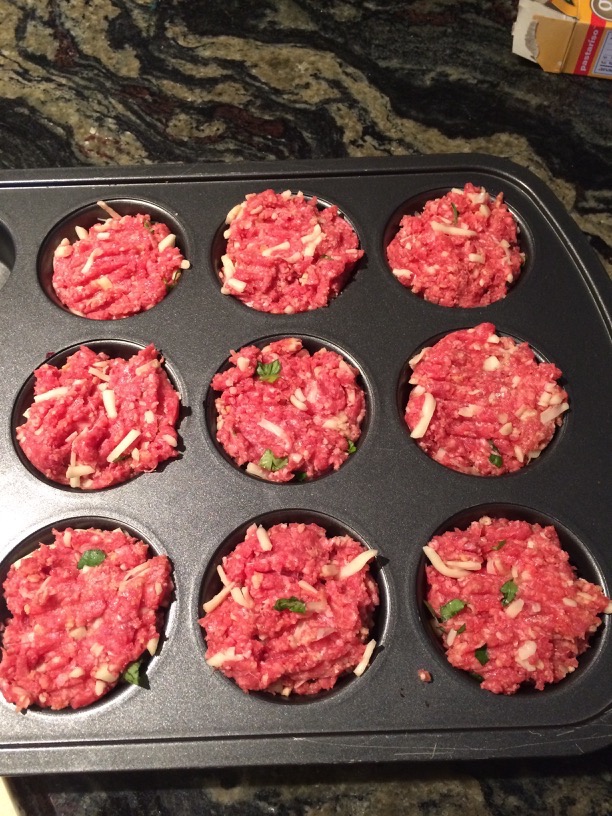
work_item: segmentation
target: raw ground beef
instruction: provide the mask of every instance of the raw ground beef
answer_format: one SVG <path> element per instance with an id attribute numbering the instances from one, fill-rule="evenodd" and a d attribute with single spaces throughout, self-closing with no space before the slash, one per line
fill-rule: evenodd
<path id="1" fill-rule="evenodd" d="M 35 705 L 50 709 L 79 708 L 98 700 L 115 686 L 128 666 L 139 659 L 146 650 L 153 655 L 157 649 L 164 608 L 168 605 L 172 588 L 170 561 L 164 556 L 149 557 L 148 546 L 118 529 L 112 531 L 69 528 L 54 532 L 54 543 L 40 547 L 11 566 L 3 588 L 10 615 L 3 636 L 0 670 L 0 692 L 20 710 Z M 84 552 L 102 551 L 106 557 L 96 566 L 77 567 Z"/>
<path id="2" fill-rule="evenodd" d="M 376 644 L 372 639 L 366 645 L 378 602 L 378 587 L 370 574 L 368 561 L 377 554 L 346 536 L 327 538 L 325 530 L 316 524 L 289 523 L 272 526 L 269 530 L 253 525 L 247 530 L 245 539 L 224 561 L 219 574 L 224 585 L 220 593 L 205 605 L 205 617 L 199 621 L 206 633 L 206 662 L 234 680 L 245 691 L 264 690 L 272 693 L 308 695 L 332 688 L 340 676 L 353 670 L 359 675 L 363 672 Z"/>
<path id="3" fill-rule="evenodd" d="M 183 269 L 189 268 L 189 263 L 174 244 L 176 238 L 165 224 L 153 222 L 148 214 L 127 215 L 121 216 L 102 202 L 97 202 L 112 215 L 102 223 L 97 223 L 88 230 L 77 228 L 78 240 L 71 244 L 67 238 L 63 239 L 54 252 L 52 284 L 58 298 L 74 314 L 94 319 L 105 320 L 123 318 L 149 309 L 161 301 L 176 284 Z"/>
<path id="4" fill-rule="evenodd" d="M 441 198 L 428 201 L 421 214 L 404 216 L 401 221 L 399 231 L 387 247 L 387 258 L 394 274 L 403 285 L 430 302 L 444 306 L 473 307 L 487 305 L 505 297 L 509 287 L 519 276 L 524 257 L 517 244 L 517 223 L 505 204 L 502 192 L 493 200 L 485 189 L 468 183 L 463 190 L 455 188 Z"/>
<path id="5" fill-rule="evenodd" d="M 221 291 L 237 298 L 251 308 L 270 313 L 297 313 L 326 306 L 343 288 L 355 264 L 364 254 L 359 248 L 357 235 L 335 206 L 319 209 L 316 198 L 305 198 L 301 191 L 293 196 L 289 190 L 277 195 L 273 190 L 247 195 L 245 201 L 233 208 L 225 221 L 229 225 L 223 236 L 227 239 L 227 247 L 219 274 L 223 285 Z"/>
<path id="6" fill-rule="evenodd" d="M 35 371 L 34 401 L 25 413 L 27 422 L 16 429 L 16 437 L 28 460 L 50 480 L 73 487 L 97 489 L 123 482 L 141 472 L 154 470 L 160 462 L 176 456 L 179 397 L 161 366 L 163 360 L 152 344 L 127 359 L 109 357 L 83 346 L 60 368 L 46 363 Z"/>
<path id="7" fill-rule="evenodd" d="M 540 454 L 562 422 L 561 414 L 568 409 L 567 392 L 556 382 L 562 372 L 552 363 L 538 363 L 532 350 L 526 343 L 517 344 L 512 338 L 496 336 L 494 324 L 484 323 L 470 329 L 451 332 L 432 347 L 428 347 L 409 361 L 413 372 L 409 382 L 415 386 L 410 393 L 404 417 L 412 436 L 428 455 L 447 467 L 467 474 L 493 476 L 518 470 Z"/>
<path id="8" fill-rule="evenodd" d="M 216 401 L 217 417 L 217 439 L 239 466 L 246 464 L 248 472 L 270 481 L 285 482 L 293 478 L 306 479 L 338 468 L 348 457 L 361 433 L 360 426 L 365 414 L 365 395 L 356 381 L 358 372 L 333 351 L 321 349 L 311 355 L 297 338 L 287 338 L 272 343 L 263 349 L 253 346 L 244 347 L 230 356 L 231 368 L 213 377 L 212 388 L 223 393 Z"/>
<path id="9" fill-rule="evenodd" d="M 576 576 L 554 528 L 525 522 L 483 517 L 464 530 L 455 530 L 433 538 L 424 549 L 433 565 L 426 568 L 428 587 L 427 600 L 435 615 L 449 662 L 456 667 L 476 674 L 481 678 L 481 687 L 495 693 L 513 694 L 524 682 L 541 691 L 546 684 L 558 682 L 578 667 L 577 657 L 588 648 L 588 640 L 601 623 L 600 613 L 612 611 L 612 605 L 600 587 Z"/>

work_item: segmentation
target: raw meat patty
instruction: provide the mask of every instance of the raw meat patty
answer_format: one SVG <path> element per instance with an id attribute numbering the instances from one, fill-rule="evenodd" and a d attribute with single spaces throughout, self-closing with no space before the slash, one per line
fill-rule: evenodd
<path id="1" fill-rule="evenodd" d="M 247 531 L 245 539 L 224 561 L 219 573 L 224 585 L 220 593 L 204 605 L 205 617 L 199 621 L 206 633 L 206 662 L 234 680 L 244 691 L 265 690 L 272 693 L 310 695 L 333 687 L 339 676 L 353 670 L 358 675 L 364 671 L 376 645 L 374 639 L 367 642 L 378 600 L 377 586 L 369 571 L 368 562 L 377 554 L 346 536 L 327 538 L 325 530 L 316 524 L 277 524 L 268 530 L 252 525 Z"/>
<path id="2" fill-rule="evenodd" d="M 483 323 L 474 328 L 450 333 L 433 346 L 425 349 L 410 361 L 413 372 L 410 382 L 413 386 L 406 408 L 405 419 L 412 436 L 428 455 L 447 467 L 467 474 L 493 476 L 518 470 L 539 455 L 550 441 L 563 413 L 568 409 L 567 393 L 556 381 L 562 373 L 553 363 L 538 363 L 532 350 L 526 343 L 517 344 L 512 338 L 496 336 L 493 324 Z"/>
<path id="3" fill-rule="evenodd" d="M 577 577 L 554 528 L 520 521 L 483 517 L 465 530 L 455 530 L 433 538 L 424 549 L 432 565 L 426 568 L 428 586 L 427 600 L 436 617 L 449 662 L 456 667 L 477 674 L 481 680 L 481 687 L 495 693 L 513 694 L 524 682 L 541 691 L 546 684 L 558 682 L 578 667 L 577 657 L 587 649 L 589 638 L 601 623 L 599 614 L 612 611 L 612 606 L 600 587 Z"/>
<path id="4" fill-rule="evenodd" d="M 216 401 L 217 417 L 217 439 L 239 466 L 247 464 L 247 472 L 271 481 L 286 482 L 295 477 L 302 480 L 339 468 L 354 449 L 354 443 L 360 436 L 360 426 L 365 414 L 365 395 L 356 381 L 358 372 L 335 352 L 322 349 L 311 355 L 297 338 L 287 338 L 270 344 L 263 349 L 251 345 L 230 355 L 231 368 L 213 377 L 212 388 L 223 393 Z"/>
<path id="5" fill-rule="evenodd" d="M 121 216 L 103 202 L 97 203 L 112 216 L 102 223 L 95 224 L 88 230 L 77 226 L 78 239 L 73 244 L 65 237 L 55 251 L 53 262 L 53 287 L 60 301 L 75 314 L 93 319 L 104 320 L 123 318 L 149 309 L 161 301 L 177 282 L 183 269 L 189 268 L 189 264 L 175 245 L 175 237 L 165 224 L 153 222 L 148 214 L 127 215 Z"/>
<path id="6" fill-rule="evenodd" d="M 229 225 L 224 235 L 227 240 L 227 247 L 219 274 L 223 285 L 221 291 L 234 296 L 251 308 L 270 313 L 297 313 L 326 306 L 343 288 L 353 267 L 364 253 L 358 248 L 358 239 L 353 229 L 339 214 L 336 205 L 319 210 L 316 198 L 306 199 L 301 192 L 293 196 L 288 190 L 280 194 L 268 189 L 262 193 L 247 195 L 245 201 L 233 208 L 225 221 Z"/>
<path id="7" fill-rule="evenodd" d="M 10 615 L 4 631 L 0 675 L 0 689 L 5 698 L 20 710 L 33 705 L 54 709 L 79 708 L 98 700 L 118 683 L 124 671 L 146 651 L 154 654 L 158 645 L 163 609 L 168 605 L 172 586 L 170 561 L 164 556 L 149 557 L 147 545 L 119 530 L 69 529 L 54 532 L 54 544 L 43 545 L 11 566 L 3 588 Z M 98 564 L 84 567 L 82 558 Z"/>
<path id="8" fill-rule="evenodd" d="M 97 489 L 120 483 L 141 472 L 154 470 L 160 462 L 176 456 L 179 397 L 161 366 L 162 359 L 152 344 L 127 360 L 109 357 L 83 346 L 60 368 L 45 363 L 35 373 L 34 402 L 25 413 L 27 422 L 16 429 L 17 439 L 28 460 L 50 480 L 75 487 Z"/>
<path id="9" fill-rule="evenodd" d="M 517 223 L 505 204 L 502 192 L 493 200 L 485 189 L 468 183 L 463 190 L 455 188 L 441 198 L 428 201 L 421 214 L 403 216 L 398 232 L 387 248 L 387 258 L 394 274 L 402 284 L 426 300 L 443 306 L 474 307 L 487 305 L 505 297 L 509 286 L 518 278 L 524 258 L 517 244 Z"/>

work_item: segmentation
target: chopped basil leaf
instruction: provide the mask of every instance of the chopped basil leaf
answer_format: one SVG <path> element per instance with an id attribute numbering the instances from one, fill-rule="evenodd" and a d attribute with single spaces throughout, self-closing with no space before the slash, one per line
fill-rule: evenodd
<path id="1" fill-rule="evenodd" d="M 273 609 L 277 611 L 282 611 L 286 610 L 302 614 L 306 614 L 306 603 L 294 596 L 287 598 L 280 598 L 274 603 Z"/>
<path id="2" fill-rule="evenodd" d="M 469 672 L 470 676 L 477 680 L 478 682 L 482 683 L 484 679 L 482 676 L 475 672 Z"/>
<path id="3" fill-rule="evenodd" d="M 278 359 L 268 363 L 258 363 L 256 369 L 256 373 L 259 379 L 264 382 L 273 383 L 279 378 L 281 370 L 281 364 Z"/>
<path id="4" fill-rule="evenodd" d="M 144 221 L 143 224 L 144 228 L 150 232 L 153 233 L 154 230 L 151 222 L 149 221 Z"/>
<path id="5" fill-rule="evenodd" d="M 455 204 L 451 202 L 451 206 L 453 211 L 453 224 L 457 224 L 458 220 L 459 213 L 457 208 Z"/>
<path id="6" fill-rule="evenodd" d="M 106 559 L 106 554 L 103 550 L 97 549 L 91 549 L 83 552 L 77 564 L 79 570 L 86 566 L 89 567 L 94 567 L 99 565 Z"/>
<path id="7" fill-rule="evenodd" d="M 307 480 L 307 473 L 303 471 L 297 471 L 294 473 L 294 477 L 297 482 L 303 482 Z"/>
<path id="8" fill-rule="evenodd" d="M 259 462 L 259 466 L 264 469 L 273 472 L 277 471 L 284 467 L 288 462 L 288 457 L 276 458 L 270 449 L 266 449 Z"/>
<path id="9" fill-rule="evenodd" d="M 348 439 L 347 438 L 348 448 L 348 453 L 351 454 L 355 453 L 357 449 L 352 440 Z"/>
<path id="10" fill-rule="evenodd" d="M 466 624 L 462 624 L 462 625 L 457 631 L 457 635 L 462 634 L 466 629 Z"/>
<path id="11" fill-rule="evenodd" d="M 490 439 L 489 441 L 492 451 L 489 457 L 490 463 L 499 468 L 503 466 L 503 460 L 499 450 L 493 442 Z"/>
<path id="12" fill-rule="evenodd" d="M 141 665 L 141 661 L 136 661 L 128 665 L 121 678 L 128 683 L 139 686 L 143 685 L 140 674 Z"/>
<path id="13" fill-rule="evenodd" d="M 425 601 L 425 605 L 428 610 L 434 619 L 438 622 L 439 618 L 434 609 L 429 602 Z"/>
<path id="14" fill-rule="evenodd" d="M 500 550 L 506 543 L 506 539 L 499 541 L 497 545 L 491 548 L 494 550 Z"/>
<path id="15" fill-rule="evenodd" d="M 331 260 L 333 259 L 332 256 L 324 254 L 324 255 L 319 256 L 322 258 L 320 259 L 327 259 Z"/>
<path id="16" fill-rule="evenodd" d="M 466 603 L 460 599 L 456 598 L 443 605 L 440 609 L 440 618 L 442 621 L 446 621 L 455 616 L 465 608 Z"/>
<path id="17" fill-rule="evenodd" d="M 489 658 L 486 644 L 480 648 L 475 650 L 475 657 L 483 667 L 485 665 L 489 662 Z"/>
<path id="18" fill-rule="evenodd" d="M 503 597 L 502 602 L 502 606 L 508 606 L 512 602 L 516 595 L 518 590 L 517 584 L 511 579 L 502 585 L 500 590 Z"/>

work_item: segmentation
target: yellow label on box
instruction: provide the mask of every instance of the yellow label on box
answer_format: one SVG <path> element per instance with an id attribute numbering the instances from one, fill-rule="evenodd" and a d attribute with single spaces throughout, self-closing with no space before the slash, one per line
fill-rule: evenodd
<path id="1" fill-rule="evenodd" d="M 612 79 L 612 0 L 548 0 L 520 0 L 518 17 L 514 29 L 513 52 L 537 62 L 545 71 L 571 73 Z"/>

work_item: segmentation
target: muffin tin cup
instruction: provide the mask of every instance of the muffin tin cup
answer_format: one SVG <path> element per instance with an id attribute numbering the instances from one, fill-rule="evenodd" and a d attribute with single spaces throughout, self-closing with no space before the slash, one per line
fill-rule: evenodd
<path id="1" fill-rule="evenodd" d="M 410 158 L 124 169 L 20 171 L 0 176 L 0 243 L 8 244 L 10 273 L 0 293 L 0 342 L 6 358 L 0 392 L 0 509 L 3 526 L 0 560 L 7 565 L 16 546 L 37 532 L 66 519 L 111 519 L 134 530 L 171 559 L 176 590 L 162 650 L 150 675 L 150 689 L 135 689 L 67 716 L 29 712 L 22 716 L 0 700 L 0 772 L 7 774 L 149 768 L 546 755 L 583 752 L 609 744 L 612 727 L 612 634 L 607 619 L 573 676 L 541 692 L 522 692 L 511 697 L 492 695 L 449 665 L 428 630 L 422 603 L 423 546 L 446 525 L 489 507 L 550 520 L 563 532 L 574 564 L 612 589 L 612 552 L 606 543 L 612 518 L 608 498 L 611 301 L 606 275 L 580 232 L 549 189 L 518 165 L 488 156 L 447 155 Z M 381 647 L 363 676 L 305 705 L 275 705 L 258 695 L 247 695 L 204 663 L 205 643 L 198 621 L 203 580 L 223 547 L 250 519 L 291 519 L 291 514 L 332 520 L 379 552 L 378 578 L 383 584 Z M 153 342 L 167 360 L 184 402 L 185 413 L 178 430 L 184 449 L 167 467 L 101 492 L 60 490 L 33 475 L 19 458 L 13 442 L 13 415 L 23 384 L 46 356 L 92 341 L 144 346 Z M 398 407 L 398 388 L 407 359 L 430 339 L 486 320 L 500 332 L 523 339 L 561 368 L 572 402 L 561 431 L 545 455 L 508 478 L 478 478 L 452 471 L 427 458 L 410 439 Z M 209 382 L 232 350 L 266 337 L 308 337 L 339 350 L 358 363 L 367 387 L 369 421 L 356 451 L 338 471 L 311 482 L 279 485 L 245 477 L 219 454 L 206 421 Z M 341 294 L 326 308 L 291 316 L 262 314 L 223 294 L 212 263 L 214 238 L 228 211 L 247 194 L 268 188 L 302 190 L 338 205 L 357 230 L 365 255 Z M 70 314 L 51 300 L 39 278 L 36 263 L 45 240 L 64 219 L 99 200 L 154 202 L 178 222 L 190 266 L 170 295 L 151 311 L 118 321 L 90 321 Z M 386 263 L 383 238 L 395 214 L 408 202 L 470 181 L 504 197 L 528 235 L 529 269 L 504 300 L 486 307 L 451 309 L 422 301 L 395 281 Z M 420 668 L 432 672 L 432 683 L 419 681 Z"/>

